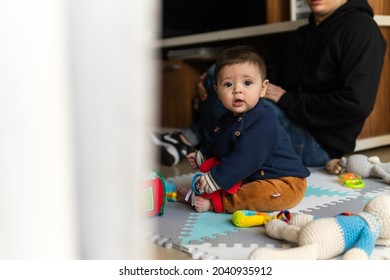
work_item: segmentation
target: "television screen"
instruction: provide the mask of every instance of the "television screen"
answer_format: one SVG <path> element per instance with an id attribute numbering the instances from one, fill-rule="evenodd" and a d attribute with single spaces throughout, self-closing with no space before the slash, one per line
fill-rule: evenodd
<path id="1" fill-rule="evenodd" d="M 265 0 L 174 0 L 163 0 L 162 11 L 163 28 L 162 33 L 163 38 L 181 36 L 242 27 L 264 24 L 266 20 L 265 17 Z"/>

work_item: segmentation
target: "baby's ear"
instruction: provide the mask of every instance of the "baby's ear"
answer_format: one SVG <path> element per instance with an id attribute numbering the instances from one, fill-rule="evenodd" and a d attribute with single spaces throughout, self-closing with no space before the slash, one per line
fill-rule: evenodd
<path id="1" fill-rule="evenodd" d="M 262 82 L 261 92 L 260 94 L 261 98 L 265 96 L 269 83 L 269 81 L 270 80 L 266 79 Z"/>

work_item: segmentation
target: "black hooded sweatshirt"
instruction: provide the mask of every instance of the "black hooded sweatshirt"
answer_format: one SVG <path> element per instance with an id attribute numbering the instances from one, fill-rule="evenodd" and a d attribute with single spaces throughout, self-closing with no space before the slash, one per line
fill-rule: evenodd
<path id="1" fill-rule="evenodd" d="M 303 26 L 298 29 L 279 66 L 270 78 L 271 82 L 282 87 L 287 91 L 277 103 L 293 121 L 306 127 L 309 131 L 332 158 L 338 158 L 354 151 L 356 139 L 361 131 L 365 120 L 373 109 L 376 97 L 386 49 L 386 43 L 378 26 L 373 19 L 373 12 L 366 0 L 351 0 L 339 8 L 321 23 L 317 26 L 311 14 L 308 25 Z"/>

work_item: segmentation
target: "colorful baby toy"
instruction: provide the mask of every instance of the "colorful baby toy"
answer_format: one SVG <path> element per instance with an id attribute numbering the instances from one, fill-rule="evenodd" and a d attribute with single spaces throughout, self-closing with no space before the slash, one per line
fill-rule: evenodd
<path id="1" fill-rule="evenodd" d="M 360 154 L 355 154 L 347 157 L 342 157 L 339 164 L 343 169 L 341 170 L 342 174 L 344 172 L 359 174 L 363 178 L 370 178 L 368 177 L 378 178 L 382 179 L 385 183 L 390 184 L 390 163 L 382 163 L 379 158 L 375 156 L 373 157 L 368 157 L 364 155 Z"/>
<path id="2" fill-rule="evenodd" d="M 304 214 L 299 214 L 293 215 L 288 223 L 275 219 L 268 222 L 265 226 L 266 233 L 272 238 L 286 240 L 292 242 L 297 243 L 298 247 L 281 250 L 275 250 L 268 248 L 259 248 L 252 252 L 250 259 L 329 259 L 343 254 L 343 259 L 368 259 L 376 245 L 386 246 L 390 246 L 390 196 L 386 195 L 378 195 L 370 200 L 365 206 L 362 212 L 355 214 L 341 214 L 331 218 L 316 218 L 310 215 Z"/>
<path id="3" fill-rule="evenodd" d="M 156 172 L 151 172 L 146 175 L 145 180 L 142 187 L 143 187 L 141 194 L 142 208 L 143 212 L 146 217 L 150 217 L 159 215 L 163 215 L 166 201 L 165 182 L 164 177 L 160 173 Z"/>
<path id="4" fill-rule="evenodd" d="M 279 213 L 272 216 L 271 215 L 267 213 L 254 211 L 250 210 L 238 210 L 233 213 L 232 218 L 232 222 L 235 226 L 240 227 L 252 227 L 257 226 L 264 225 L 269 221 L 273 219 L 278 219 L 283 221 L 288 222 L 291 216 L 289 211 L 285 210 L 280 211 Z"/>
<path id="5" fill-rule="evenodd" d="M 272 219 L 272 217 L 266 213 L 248 210 L 238 210 L 240 211 L 235 211 L 232 216 L 232 221 L 235 226 L 240 227 L 248 227 L 259 226 L 265 224 Z"/>
<path id="6" fill-rule="evenodd" d="M 176 183 L 169 179 L 165 179 L 165 188 L 167 199 L 170 202 L 176 202 L 177 200 Z"/>
<path id="7" fill-rule="evenodd" d="M 364 181 L 362 180 L 361 176 L 355 173 L 349 172 L 351 173 L 343 173 L 338 176 L 338 181 L 343 185 L 346 187 L 355 189 L 359 189 L 364 187 L 365 185 Z"/>
<path id="8" fill-rule="evenodd" d="M 191 205 L 194 205 L 194 201 L 195 197 L 194 194 L 199 195 L 205 198 L 210 200 L 216 213 L 221 213 L 223 210 L 221 194 L 226 193 L 233 194 L 237 192 L 242 182 L 237 183 L 228 190 L 218 190 L 212 193 L 201 193 L 199 190 L 199 181 L 200 177 L 204 175 L 204 173 L 209 172 L 211 168 L 219 164 L 221 162 L 217 158 L 213 157 L 204 161 L 199 168 L 201 171 L 195 174 L 192 180 L 192 188 L 185 197 L 186 202 L 191 198 Z"/>
<path id="9" fill-rule="evenodd" d="M 195 194 L 199 195 L 203 194 L 198 190 L 199 188 L 199 180 L 202 175 L 203 177 L 203 173 L 199 173 L 201 172 L 195 174 L 192 180 L 192 190 Z"/>

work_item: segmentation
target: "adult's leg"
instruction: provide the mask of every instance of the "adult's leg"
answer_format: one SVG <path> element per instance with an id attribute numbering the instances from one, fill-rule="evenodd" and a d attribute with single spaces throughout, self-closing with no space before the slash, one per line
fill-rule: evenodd
<path id="1" fill-rule="evenodd" d="M 215 65 L 212 65 L 208 70 L 203 82 L 207 92 L 207 99 L 202 102 L 200 110 L 201 110 L 200 128 L 201 128 L 202 141 L 204 145 L 211 145 L 214 141 L 214 131 L 216 124 L 219 119 L 227 110 L 223 106 L 218 97 L 214 89 L 215 79 L 214 73 Z"/>
<path id="2" fill-rule="evenodd" d="M 262 102 L 273 108 L 282 126 L 287 132 L 291 139 L 292 144 L 295 150 L 301 157 L 304 165 L 309 166 L 325 166 L 330 159 L 328 154 L 306 128 L 303 127 L 296 124 L 291 120 L 288 117 L 280 107 L 272 101 L 266 99 L 262 99 Z"/>
<path id="3" fill-rule="evenodd" d="M 188 140 L 192 145 L 194 147 L 201 145 L 211 145 L 214 141 L 214 135 L 213 131 L 218 120 L 227 110 L 223 106 L 218 98 L 217 94 L 214 89 L 215 80 L 214 73 L 215 65 L 212 65 L 208 70 L 206 75 L 203 81 L 203 84 L 207 92 L 207 98 L 200 103 L 200 117 L 197 121 L 193 123 L 187 128 L 181 130 L 181 132 Z"/>
<path id="4" fill-rule="evenodd" d="M 180 130 L 180 131 L 191 145 L 191 146 L 195 147 L 202 143 L 202 138 L 203 140 L 202 133 L 202 125 L 200 120 L 199 120 L 195 122 L 194 122 L 188 127 Z"/>

